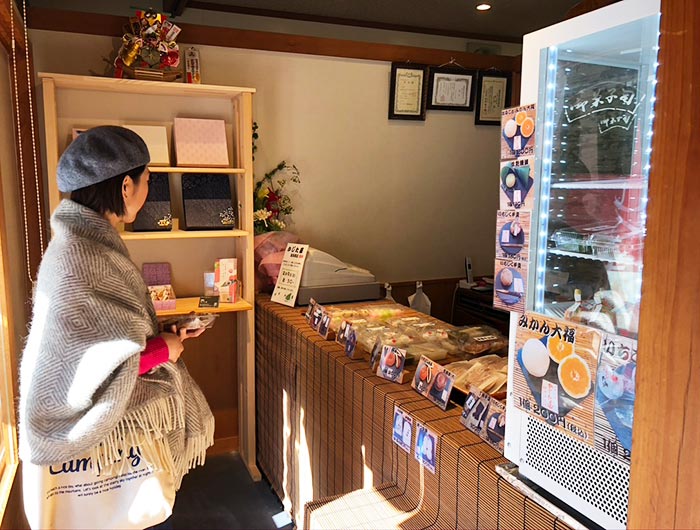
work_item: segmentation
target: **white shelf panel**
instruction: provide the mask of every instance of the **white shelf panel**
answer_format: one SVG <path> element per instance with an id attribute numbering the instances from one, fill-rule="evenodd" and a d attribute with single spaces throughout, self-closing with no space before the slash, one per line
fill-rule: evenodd
<path id="1" fill-rule="evenodd" d="M 612 180 L 582 181 L 576 182 L 572 181 L 568 182 L 558 182 L 550 184 L 552 189 L 644 189 L 646 186 L 646 182 L 641 179 L 616 179 Z"/>
<path id="2" fill-rule="evenodd" d="M 611 258 L 607 258 L 591 254 L 580 253 L 555 249 L 547 249 L 547 253 L 555 255 L 569 257 L 584 259 L 609 263 L 626 264 L 635 264 L 636 260 L 629 258 L 619 258 L 615 259 Z"/>

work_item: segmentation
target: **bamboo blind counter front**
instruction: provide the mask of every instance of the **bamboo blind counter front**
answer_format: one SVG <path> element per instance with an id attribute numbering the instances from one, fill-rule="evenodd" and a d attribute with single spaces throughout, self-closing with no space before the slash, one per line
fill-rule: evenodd
<path id="1" fill-rule="evenodd" d="M 495 465 L 508 461 L 478 437 L 465 429 L 459 421 L 461 409 L 453 404 L 443 411 L 411 389 L 409 381 L 400 385 L 380 378 L 370 371 L 366 359 L 350 360 L 336 343 L 322 339 L 305 321 L 302 308 L 289 308 L 273 303 L 261 295 L 256 302 L 256 345 L 257 461 L 286 508 L 292 512 L 298 528 L 563 528 L 567 526 L 517 491 L 496 473 Z M 431 473 L 392 441 L 393 416 L 395 404 L 414 418 L 412 452 L 417 430 L 416 421 L 424 424 L 438 435 L 436 473 Z"/>

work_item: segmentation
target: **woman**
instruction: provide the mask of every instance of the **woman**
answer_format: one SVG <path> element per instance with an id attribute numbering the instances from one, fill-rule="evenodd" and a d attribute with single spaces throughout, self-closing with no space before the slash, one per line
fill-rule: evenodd
<path id="1" fill-rule="evenodd" d="M 146 145 L 136 133 L 122 127 L 106 126 L 86 130 L 69 145 L 58 162 L 57 177 L 59 191 L 70 192 L 70 200 L 62 200 L 51 217 L 53 236 L 42 261 L 35 286 L 32 322 L 20 369 L 20 456 L 22 460 L 25 512 L 32 528 L 141 528 L 160 523 L 171 514 L 173 498 L 185 472 L 204 461 L 206 448 L 213 444 L 214 419 L 204 397 L 179 358 L 185 339 L 201 334 L 173 329 L 173 333 L 159 333 L 156 315 L 145 284 L 116 228 L 120 222 L 132 222 L 148 197 L 149 157 Z M 146 480 L 148 470 L 159 480 L 129 497 L 128 480 L 109 487 L 99 480 L 130 471 L 132 479 Z M 91 474 L 77 481 L 74 472 Z"/>

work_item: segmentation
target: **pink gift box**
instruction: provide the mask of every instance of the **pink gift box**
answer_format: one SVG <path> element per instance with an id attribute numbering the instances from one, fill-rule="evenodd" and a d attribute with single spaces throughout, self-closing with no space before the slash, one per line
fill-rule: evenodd
<path id="1" fill-rule="evenodd" d="M 144 263 L 142 267 L 142 273 L 145 281 L 148 287 L 150 297 L 156 310 L 172 310 L 176 309 L 176 299 L 174 291 L 171 285 L 171 272 L 169 263 Z"/>
<path id="2" fill-rule="evenodd" d="M 175 118 L 173 130 L 177 166 L 206 167 L 229 167 L 229 160 L 224 120 L 205 119 Z"/>

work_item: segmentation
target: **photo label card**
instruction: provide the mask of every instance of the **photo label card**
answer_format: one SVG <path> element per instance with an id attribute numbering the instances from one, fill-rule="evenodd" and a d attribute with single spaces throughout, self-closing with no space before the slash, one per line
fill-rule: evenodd
<path id="1" fill-rule="evenodd" d="M 421 356 L 417 368 L 415 375 L 412 380 L 411 385 L 417 392 L 430 400 L 444 410 L 446 409 L 449 402 L 449 398 L 455 379 L 455 375 L 451 372 L 425 356 Z"/>
<path id="2" fill-rule="evenodd" d="M 437 442 L 438 439 L 435 433 L 422 423 L 416 422 L 417 434 L 414 449 L 414 456 L 423 466 L 434 474 L 436 466 Z"/>
<path id="3" fill-rule="evenodd" d="M 394 412 L 394 417 L 392 441 L 407 453 L 411 454 L 411 444 L 413 428 L 413 418 L 399 407 L 395 405 Z"/>
<path id="4" fill-rule="evenodd" d="M 480 437 L 485 423 L 491 402 L 491 397 L 474 385 L 470 385 L 469 394 L 465 400 L 465 402 L 460 419 L 461 423 L 469 430 Z"/>
<path id="5" fill-rule="evenodd" d="M 385 345 L 382 348 L 377 371 L 377 375 L 385 379 L 399 383 L 403 382 L 406 354 L 405 350 L 393 346 Z"/>

